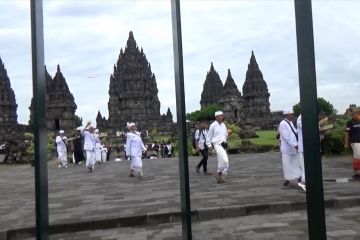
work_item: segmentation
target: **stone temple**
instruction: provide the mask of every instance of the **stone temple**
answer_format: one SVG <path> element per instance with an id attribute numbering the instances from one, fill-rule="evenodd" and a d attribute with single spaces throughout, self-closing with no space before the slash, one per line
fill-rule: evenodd
<path id="1" fill-rule="evenodd" d="M 269 99 L 270 95 L 265 81 L 257 63 L 254 53 L 252 52 L 250 60 L 246 74 L 246 78 L 242 89 L 243 95 L 239 91 L 235 82 L 231 75 L 230 68 L 228 71 L 228 75 L 224 85 L 222 85 L 222 82 L 212 63 L 203 86 L 203 90 L 200 103 L 202 108 L 212 104 L 218 104 L 223 111 L 225 119 L 230 122 L 245 125 L 259 126 L 265 128 L 271 127 L 274 124 L 278 124 L 279 118 L 283 117 L 276 114 L 271 114 L 270 109 L 270 104 Z"/>
<path id="2" fill-rule="evenodd" d="M 18 160 L 21 156 L 23 151 L 24 143 L 23 133 L 20 128 L 17 121 L 17 105 L 14 92 L 11 87 L 10 80 L 7 74 L 4 63 L 0 57 L 0 145 L 6 144 L 6 148 L 9 154 L 9 161 L 13 161 Z"/>
<path id="3" fill-rule="evenodd" d="M 125 130 L 127 122 L 135 122 L 141 131 L 150 131 L 154 129 L 159 133 L 169 133 L 174 132 L 174 125 L 171 112 L 168 110 L 167 114 L 160 115 L 160 102 L 158 98 L 158 90 L 155 76 L 151 69 L 151 66 L 146 57 L 142 48 L 139 49 L 135 40 L 132 32 L 130 32 L 124 52 L 121 48 L 119 57 L 114 69 L 113 73 L 110 77 L 109 94 L 109 100 L 108 104 L 109 116 L 106 124 L 102 117 L 101 124 L 107 126 L 112 133 Z M 99 121 L 101 115 L 99 112 Z"/>
<path id="4" fill-rule="evenodd" d="M 243 87 L 244 108 L 243 109 L 248 124 L 249 123 L 255 123 L 261 125 L 270 115 L 270 104 L 269 99 L 270 95 L 268 91 L 267 85 L 260 70 L 255 57 L 253 51 L 252 53 L 246 74 L 246 78 Z"/>
<path id="5" fill-rule="evenodd" d="M 222 91 L 222 95 L 220 99 L 219 98 L 219 103 L 222 107 L 222 111 L 224 112 L 224 115 L 229 122 L 243 123 L 244 119 L 243 106 L 243 99 L 239 90 L 238 89 L 236 84 L 234 80 L 231 75 L 230 68 L 228 71 L 228 75 L 223 88 Z"/>
<path id="6" fill-rule="evenodd" d="M 217 105 L 219 104 L 219 100 L 222 96 L 223 83 L 222 82 L 219 75 L 215 70 L 212 62 L 211 64 L 210 71 L 208 72 L 207 73 L 205 81 L 203 85 L 203 90 L 201 94 L 201 99 L 200 103 L 202 108 L 209 105 Z"/>
<path id="7" fill-rule="evenodd" d="M 46 116 L 47 120 L 46 123 L 48 131 L 57 131 L 61 129 L 68 131 L 71 131 L 75 129 L 75 113 L 77 106 L 75 103 L 74 98 L 70 91 L 65 79 L 60 69 L 60 67 L 58 64 L 56 73 L 53 79 L 45 68 L 46 88 Z M 33 110 L 32 112 L 33 99 L 30 108 L 30 124 L 33 120 Z"/>

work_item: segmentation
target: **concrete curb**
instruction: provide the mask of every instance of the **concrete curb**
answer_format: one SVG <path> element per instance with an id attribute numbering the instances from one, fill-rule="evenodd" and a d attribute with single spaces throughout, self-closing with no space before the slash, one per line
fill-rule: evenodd
<path id="1" fill-rule="evenodd" d="M 53 224 L 49 226 L 49 235 L 64 233 L 115 228 L 121 227 L 142 226 L 148 226 L 167 223 L 181 222 L 181 212 L 177 211 L 168 211 L 170 212 L 154 213 L 148 213 L 145 215 L 130 216 L 126 217 L 103 219 L 97 219 L 80 222 L 67 223 L 61 224 Z M 199 208 L 191 212 L 192 221 L 204 221 L 209 220 L 252 215 L 269 214 L 275 214 L 294 211 L 305 210 L 306 208 L 306 202 L 296 202 L 282 201 L 280 202 L 276 202 L 264 204 L 257 204 L 235 205 L 220 207 Z M 348 196 L 344 197 L 339 197 L 332 199 L 328 199 L 324 201 L 325 208 L 348 208 L 356 206 L 360 206 L 360 196 Z M 17 239 L 27 238 L 36 236 L 35 227 L 30 227 L 28 228 L 23 228 L 7 230 L 6 232 L 0 232 L 0 239 L 10 240 Z"/>

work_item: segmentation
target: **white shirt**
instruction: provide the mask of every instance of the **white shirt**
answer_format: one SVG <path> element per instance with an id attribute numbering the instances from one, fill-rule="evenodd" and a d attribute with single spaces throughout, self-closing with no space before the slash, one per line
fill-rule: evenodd
<path id="1" fill-rule="evenodd" d="M 206 145 L 207 143 L 208 147 L 211 147 L 211 143 L 216 143 L 220 144 L 227 141 L 228 134 L 227 129 L 224 123 L 219 123 L 218 121 L 214 121 L 210 126 L 208 133 L 208 134 L 206 141 Z"/>
<path id="2" fill-rule="evenodd" d="M 303 141 L 302 124 L 302 119 L 300 114 L 299 117 L 297 119 L 297 125 L 298 141 L 298 151 L 302 153 L 303 151 L 304 153 L 303 146 Z"/>
<path id="3" fill-rule="evenodd" d="M 57 136 L 55 142 L 56 140 L 57 146 L 57 151 L 60 152 L 66 152 L 67 150 L 67 148 L 65 142 L 64 142 L 67 138 L 66 136 L 60 137 L 62 136 Z"/>
<path id="4" fill-rule="evenodd" d="M 94 136 L 95 141 L 94 139 L 95 143 L 95 145 L 97 149 L 101 149 L 101 141 L 99 137 L 99 134 L 95 133 L 93 134 Z"/>
<path id="5" fill-rule="evenodd" d="M 84 128 L 83 130 L 82 128 L 81 133 L 84 138 L 84 150 L 88 151 L 92 151 L 95 150 L 96 144 L 96 140 L 94 134 L 87 131 L 86 132 Z"/>
<path id="6" fill-rule="evenodd" d="M 198 143 L 200 149 L 203 150 L 205 146 L 207 137 L 208 135 L 208 130 L 204 129 L 197 129 L 195 133 L 195 140 L 196 140 L 200 141 Z"/>
<path id="7" fill-rule="evenodd" d="M 296 138 L 296 137 L 292 130 L 291 131 L 290 125 L 291 125 L 292 129 L 297 133 L 297 131 L 292 122 L 286 119 L 285 119 L 281 121 L 279 127 L 280 139 L 281 143 L 280 148 L 281 153 L 288 154 L 295 154 L 297 153 L 297 149 L 294 147 L 298 145 Z M 291 124 L 289 125 L 288 123 L 289 123 Z"/>
<path id="8" fill-rule="evenodd" d="M 136 132 L 131 132 L 127 133 L 126 144 L 126 155 L 131 156 L 142 156 L 142 150 L 144 150 L 146 149 L 144 145 L 139 132 L 135 131 Z"/>

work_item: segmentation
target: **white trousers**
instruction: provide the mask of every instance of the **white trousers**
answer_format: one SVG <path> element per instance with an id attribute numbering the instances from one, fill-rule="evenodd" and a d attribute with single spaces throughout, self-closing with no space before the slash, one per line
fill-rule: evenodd
<path id="1" fill-rule="evenodd" d="M 305 177 L 305 171 L 304 160 L 304 156 L 303 152 L 299 152 L 299 163 L 301 174 L 301 181 L 305 183 L 306 182 Z"/>
<path id="2" fill-rule="evenodd" d="M 67 165 L 67 151 L 58 151 L 58 161 L 60 165 L 65 166 Z"/>
<path id="3" fill-rule="evenodd" d="M 353 158 L 356 159 L 360 159 L 360 143 L 351 143 L 351 147 L 353 151 Z"/>
<path id="4" fill-rule="evenodd" d="M 97 148 L 95 150 L 95 158 L 96 162 L 101 162 L 101 150 Z"/>
<path id="5" fill-rule="evenodd" d="M 215 143 L 213 144 L 217 155 L 218 164 L 218 168 L 217 172 L 226 175 L 228 170 L 229 166 L 228 156 L 226 150 L 220 145 L 222 144 Z"/>
<path id="6" fill-rule="evenodd" d="M 86 150 L 86 166 L 89 167 L 94 167 L 95 163 L 95 151 Z"/>
<path id="7" fill-rule="evenodd" d="M 103 151 L 101 151 L 101 158 L 102 162 L 106 162 L 107 158 L 107 152 Z"/>
<path id="8" fill-rule="evenodd" d="M 131 169 L 133 170 L 142 176 L 142 161 L 141 156 L 131 156 Z"/>
<path id="9" fill-rule="evenodd" d="M 300 167 L 299 155 L 298 153 L 294 154 L 283 154 L 282 152 L 282 159 L 283 169 L 284 179 L 289 181 L 293 181 L 299 179 L 302 175 Z"/>

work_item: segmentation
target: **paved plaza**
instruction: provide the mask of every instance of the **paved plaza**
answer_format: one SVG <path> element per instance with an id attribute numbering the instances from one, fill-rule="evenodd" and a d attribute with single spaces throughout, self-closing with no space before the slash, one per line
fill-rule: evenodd
<path id="1" fill-rule="evenodd" d="M 91 175 L 84 165 L 71 165 L 67 168 L 57 168 L 55 161 L 50 161 L 48 167 L 49 195 L 49 220 L 52 227 L 52 239 L 180 239 L 181 230 L 180 217 L 180 198 L 178 164 L 177 158 L 143 160 L 144 179 L 128 178 L 127 173 L 131 162 L 125 160 L 118 162 L 112 161 L 99 165 Z M 230 155 L 230 169 L 226 184 L 217 184 L 215 177 L 196 174 L 195 167 L 200 157 L 189 157 L 191 202 L 194 239 L 204 239 L 203 235 L 210 231 L 213 240 L 225 235 L 222 239 L 306 239 L 306 230 L 305 195 L 301 190 L 282 188 L 282 171 L 280 155 L 277 151 L 271 153 Z M 324 157 L 323 164 L 324 186 L 326 205 L 329 209 L 327 218 L 329 239 L 360 239 L 353 236 L 359 236 L 359 209 L 360 203 L 359 182 L 344 182 L 352 173 L 350 156 Z M 0 165 L 0 188 L 2 196 L 0 200 L 0 239 L 7 234 L 14 238 L 25 239 L 30 236 L 24 233 L 35 226 L 35 217 L 34 168 L 28 165 Z M 208 169 L 212 171 L 216 170 L 216 158 L 210 156 Z"/>

